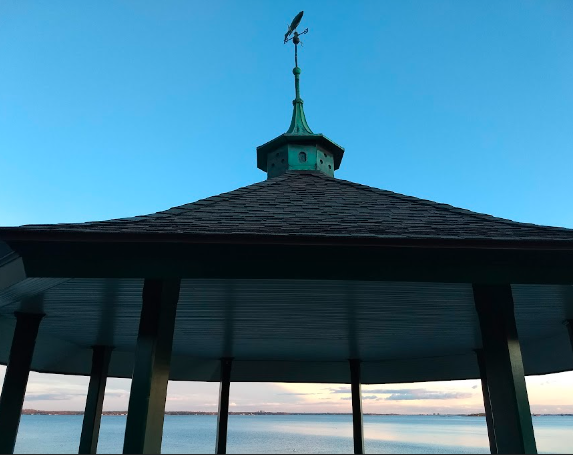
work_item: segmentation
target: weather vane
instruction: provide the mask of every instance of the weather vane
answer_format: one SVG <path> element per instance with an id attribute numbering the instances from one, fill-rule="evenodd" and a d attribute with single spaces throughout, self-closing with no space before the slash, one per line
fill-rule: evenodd
<path id="1" fill-rule="evenodd" d="M 302 46 L 299 36 L 308 33 L 308 27 L 303 32 L 299 33 L 296 30 L 302 18 L 304 11 L 302 11 L 297 14 L 288 27 L 287 33 L 285 34 L 284 41 L 285 45 L 289 40 L 293 42 L 295 46 L 295 67 L 298 67 L 297 53 L 297 49 L 299 42 Z M 292 33 L 294 35 L 289 38 Z"/>

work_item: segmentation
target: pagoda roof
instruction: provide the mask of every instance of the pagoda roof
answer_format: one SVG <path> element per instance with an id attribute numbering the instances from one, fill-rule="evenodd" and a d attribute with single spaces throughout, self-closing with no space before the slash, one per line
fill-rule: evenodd
<path id="1" fill-rule="evenodd" d="M 40 312 L 45 314 L 32 369 L 41 372 L 90 375 L 93 345 L 115 346 L 109 376 L 132 377 L 144 277 L 181 279 L 170 379 L 219 381 L 220 358 L 234 357 L 233 381 L 313 382 L 348 382 L 348 358 L 363 360 L 363 383 L 387 383 L 478 378 L 479 372 L 474 351 L 482 347 L 472 287 L 474 283 L 511 284 L 526 374 L 542 374 L 571 370 L 570 342 L 563 321 L 573 319 L 573 230 L 519 223 L 337 179 L 318 172 L 288 171 L 280 176 L 219 195 L 149 215 L 107 221 L 0 228 L 0 363 L 7 363 L 15 312 Z"/>
<path id="2" fill-rule="evenodd" d="M 573 242 L 573 230 L 518 222 L 491 216 L 330 177 L 317 172 L 289 171 L 281 176 L 215 196 L 148 215 L 94 222 L 32 225 L 0 228 L 0 239 L 5 240 L 22 237 L 43 237 L 51 233 L 89 235 L 170 235 L 185 236 L 242 235 L 272 237 L 288 236 L 400 240 L 448 240 Z"/>

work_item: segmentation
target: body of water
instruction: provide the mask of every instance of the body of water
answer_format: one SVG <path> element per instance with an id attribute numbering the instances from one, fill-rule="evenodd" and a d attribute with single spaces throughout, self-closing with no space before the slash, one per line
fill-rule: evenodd
<path id="1" fill-rule="evenodd" d="M 228 453 L 353 453 L 351 416 L 314 415 L 264 416 L 229 416 Z M 480 417 L 436 416 L 364 416 L 365 453 L 489 453 L 489 449 L 485 419 Z M 83 416 L 22 416 L 15 453 L 77 453 Z M 214 453 L 216 416 L 165 416 L 163 453 Z M 540 416 L 533 418 L 537 446 L 540 453 L 573 453 L 573 417 L 563 416 Z M 103 416 L 97 453 L 121 453 L 125 426 L 125 416 Z"/>

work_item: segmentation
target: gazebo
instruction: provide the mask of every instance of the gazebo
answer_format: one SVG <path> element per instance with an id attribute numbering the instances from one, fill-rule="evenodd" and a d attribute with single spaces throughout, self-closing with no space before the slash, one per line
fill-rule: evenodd
<path id="1" fill-rule="evenodd" d="M 573 318 L 573 230 L 519 223 L 338 179 L 333 174 L 341 165 L 344 149 L 326 137 L 312 132 L 305 118 L 299 87 L 300 67 L 294 68 L 296 97 L 289 131 L 257 148 L 257 166 L 267 174 L 267 180 L 226 193 L 149 215 L 96 222 L 0 228 L 0 363 L 8 365 L 0 401 L 0 452 L 13 452 L 30 371 L 91 376 L 80 444 L 80 453 L 96 453 L 106 377 L 132 378 L 124 446 L 124 453 L 154 453 L 160 452 L 168 381 L 220 381 L 220 400 L 215 452 L 226 452 L 229 391 L 231 381 L 334 383 L 351 383 L 355 453 L 364 453 L 360 385 L 481 378 L 491 453 L 536 453 L 536 448 L 524 376 L 573 370 L 572 333 L 568 324 Z"/>

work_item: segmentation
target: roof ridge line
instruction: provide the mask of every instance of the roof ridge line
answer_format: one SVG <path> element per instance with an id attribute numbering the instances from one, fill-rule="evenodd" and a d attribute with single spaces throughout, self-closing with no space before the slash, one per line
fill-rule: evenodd
<path id="1" fill-rule="evenodd" d="M 496 222 L 508 225 L 513 225 L 517 224 L 535 228 L 548 229 L 571 232 L 573 229 L 569 228 L 554 226 L 542 225 L 533 223 L 521 222 L 473 211 L 448 204 L 398 193 L 388 190 L 378 188 L 338 178 L 333 179 L 348 186 L 366 191 L 378 192 L 394 198 L 408 201 L 433 207 L 439 209 L 458 214 L 462 214 L 472 216 L 479 219 Z M 331 179 L 328 176 L 313 174 L 320 178 L 326 178 Z"/>

